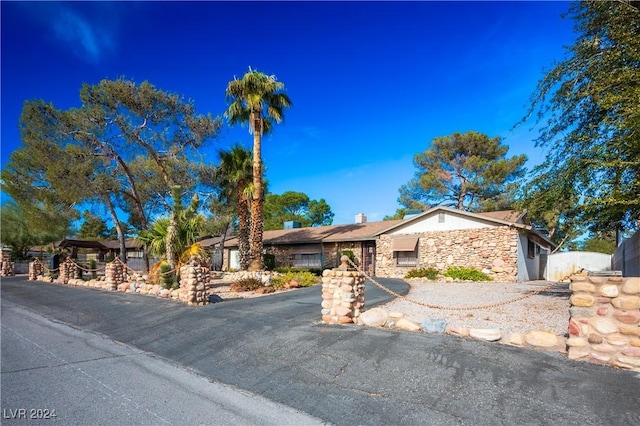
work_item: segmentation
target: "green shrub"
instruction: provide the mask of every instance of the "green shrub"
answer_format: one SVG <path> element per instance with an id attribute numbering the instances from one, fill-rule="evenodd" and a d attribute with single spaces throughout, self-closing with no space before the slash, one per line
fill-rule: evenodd
<path id="1" fill-rule="evenodd" d="M 478 270 L 473 268 L 461 267 L 450 267 L 445 271 L 444 276 L 456 279 L 474 281 L 491 281 L 491 277 L 484 273 Z"/>
<path id="2" fill-rule="evenodd" d="M 439 270 L 430 266 L 429 268 L 420 268 L 411 270 L 407 272 L 405 278 L 426 278 L 432 280 L 436 279 L 439 273 Z"/>
<path id="3" fill-rule="evenodd" d="M 319 269 L 309 269 L 305 268 L 289 267 L 276 267 L 275 271 L 282 274 L 291 273 L 289 272 L 296 273 L 305 273 L 307 272 L 317 276 L 321 276 L 323 272 Z"/>
<path id="4" fill-rule="evenodd" d="M 161 282 L 162 286 L 167 289 L 175 289 L 179 287 L 176 276 L 174 272 L 168 273 L 171 271 L 171 267 L 165 263 L 160 266 Z"/>
<path id="5" fill-rule="evenodd" d="M 239 291 L 254 291 L 259 288 L 264 286 L 263 282 L 259 278 L 249 277 L 247 278 L 243 278 L 233 282 L 231 286 L 232 290 Z"/>
<path id="6" fill-rule="evenodd" d="M 276 263 L 276 258 L 274 254 L 269 253 L 265 253 L 263 256 L 263 260 L 265 269 L 269 271 L 273 271 L 275 269 Z"/>
<path id="7" fill-rule="evenodd" d="M 308 287 L 314 285 L 320 281 L 319 277 L 309 271 L 299 271 L 297 272 L 291 271 L 275 276 L 271 278 L 272 285 L 276 288 L 284 288 L 286 283 L 293 281 L 298 282 L 301 287 Z"/>

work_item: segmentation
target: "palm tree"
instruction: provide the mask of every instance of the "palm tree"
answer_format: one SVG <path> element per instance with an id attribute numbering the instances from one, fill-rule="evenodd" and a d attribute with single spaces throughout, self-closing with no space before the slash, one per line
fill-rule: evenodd
<path id="1" fill-rule="evenodd" d="M 250 68 L 241 80 L 235 79 L 229 82 L 226 91 L 226 97 L 229 105 L 224 115 L 231 125 L 238 124 L 249 124 L 249 133 L 253 134 L 253 191 L 251 203 L 250 250 L 250 256 L 251 260 L 249 270 L 261 270 L 263 265 L 262 249 L 263 231 L 263 202 L 261 144 L 261 136 L 268 133 L 272 130 L 274 122 L 279 123 L 283 120 L 283 110 L 291 106 L 290 98 L 283 92 L 284 88 L 284 83 L 277 81 L 276 76 L 269 76 Z"/>
<path id="2" fill-rule="evenodd" d="M 235 203 L 237 208 L 238 226 L 239 258 L 241 270 L 248 269 L 250 261 L 250 254 L 249 231 L 250 227 L 249 218 L 249 203 L 252 193 L 252 153 L 238 144 L 228 151 L 218 151 L 221 161 L 218 173 L 218 179 L 221 190 L 221 197 L 230 203 Z"/>
<path id="3" fill-rule="evenodd" d="M 164 257 L 172 269 L 177 267 L 183 254 L 193 252 L 193 246 L 196 242 L 203 228 L 204 222 L 204 216 L 197 211 L 200 202 L 198 196 L 194 195 L 190 205 L 187 209 L 183 209 L 181 205 L 172 212 L 170 217 L 161 217 L 155 220 L 148 229 L 140 232 L 136 240 L 145 244 L 156 257 Z"/>

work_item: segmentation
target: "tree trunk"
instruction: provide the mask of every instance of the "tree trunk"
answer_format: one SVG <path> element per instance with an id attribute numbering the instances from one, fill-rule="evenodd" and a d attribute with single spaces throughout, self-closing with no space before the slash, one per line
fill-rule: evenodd
<path id="1" fill-rule="evenodd" d="M 251 261 L 249 267 L 249 271 L 259 271 L 263 269 L 263 220 L 254 220 L 253 217 L 262 217 L 263 205 L 262 199 L 255 200 L 255 198 L 251 204 L 251 214 L 252 218 L 251 223 L 251 238 L 250 242 L 251 246 Z"/>
<path id="2" fill-rule="evenodd" d="M 238 207 L 238 240 L 239 256 L 240 270 L 248 270 L 251 259 L 250 235 L 249 210 L 248 201 L 245 199 L 239 198 Z M 242 197 L 241 193 L 238 197 Z"/>
<path id="3" fill-rule="evenodd" d="M 124 234 L 119 220 L 118 219 L 115 209 L 108 195 L 105 196 L 105 200 L 116 229 L 117 234 L 120 247 L 120 259 L 123 263 L 127 263 L 127 258 L 126 243 Z"/>
<path id="4" fill-rule="evenodd" d="M 262 184 L 261 140 L 262 128 L 262 120 L 259 112 L 253 112 L 252 117 L 254 123 L 253 167 L 253 195 L 251 205 L 251 217 L 250 254 L 251 262 L 250 260 L 249 270 L 254 271 L 263 270 L 263 264 L 263 221 Z"/>
<path id="5" fill-rule="evenodd" d="M 176 260 L 177 256 L 175 252 L 175 245 L 177 238 L 177 222 L 176 217 L 174 212 L 172 212 L 170 218 L 170 222 L 168 226 L 165 244 L 165 250 L 167 261 L 171 269 L 175 269 L 176 265 Z"/>

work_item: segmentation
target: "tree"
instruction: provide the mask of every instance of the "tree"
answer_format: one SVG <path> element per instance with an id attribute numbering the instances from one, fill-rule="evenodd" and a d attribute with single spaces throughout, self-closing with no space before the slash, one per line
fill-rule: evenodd
<path id="1" fill-rule="evenodd" d="M 2 205 L 0 209 L 1 224 L 0 229 L 0 243 L 11 248 L 18 258 L 26 258 L 29 250 L 36 245 L 45 245 L 64 238 L 69 231 L 70 217 L 59 211 L 52 210 L 45 207 L 41 208 L 33 204 L 25 206 L 9 201 Z"/>
<path id="2" fill-rule="evenodd" d="M 96 85 L 84 85 L 80 91 L 81 107 L 62 111 L 43 101 L 29 101 L 25 103 L 20 120 L 22 147 L 12 153 L 11 160 L 2 172 L 3 188 L 17 202 L 36 200 L 48 205 L 57 204 L 71 208 L 82 203 L 105 206 L 114 222 L 120 243 L 121 257 L 125 260 L 125 235 L 115 209 L 120 209 L 129 214 L 131 223 L 143 230 L 147 229 L 150 214 L 170 213 L 176 201 L 172 199 L 172 188 L 179 185 L 185 193 L 192 191 L 199 185 L 198 178 L 201 167 L 197 161 L 199 149 L 219 132 L 221 121 L 208 115 L 197 114 L 192 101 L 185 102 L 180 96 L 162 91 L 147 82 L 137 85 L 131 81 L 120 79 L 115 81 L 105 80 Z"/>
<path id="3" fill-rule="evenodd" d="M 261 141 L 262 134 L 267 134 L 272 130 L 274 122 L 279 124 L 283 119 L 284 109 L 291 106 L 291 102 L 288 96 L 283 92 L 285 88 L 284 83 L 277 81 L 276 76 L 269 76 L 250 68 L 248 72 L 239 80 L 235 79 L 229 82 L 226 91 L 226 97 L 229 104 L 225 114 L 231 125 L 240 124 L 249 124 L 249 133 L 253 134 L 253 191 L 251 203 L 251 228 L 250 232 L 251 256 L 250 270 L 261 270 L 263 261 L 263 203 Z"/>
<path id="4" fill-rule="evenodd" d="M 513 201 L 519 178 L 524 174 L 523 166 L 527 158 L 523 155 L 506 158 L 508 147 L 502 144 L 499 137 L 490 138 L 483 134 L 475 132 L 455 133 L 449 136 L 435 138 L 428 149 L 414 157 L 414 164 L 417 169 L 414 178 L 400 188 L 399 203 L 407 209 L 418 209 L 422 210 L 438 205 L 453 207 L 461 210 L 474 211 L 508 207 Z"/>
<path id="5" fill-rule="evenodd" d="M 606 2 L 596 1 L 575 2 L 570 6 L 569 15 L 575 22 L 576 40 L 567 50 L 567 58 L 554 64 L 540 81 L 531 98 L 531 106 L 524 123 L 532 114 L 541 126 L 536 145 L 548 148 L 548 153 L 544 162 L 533 170 L 535 178 L 529 186 L 532 195 L 528 199 L 535 201 L 540 192 L 537 187 L 543 182 L 542 188 L 563 188 L 555 193 L 573 202 L 559 207 L 561 214 L 574 216 L 577 222 L 585 223 L 592 232 L 617 231 L 636 228 L 640 213 L 640 70 L 640 2 L 623 0 Z"/>
<path id="6" fill-rule="evenodd" d="M 282 229 L 284 222 L 291 221 L 300 222 L 303 227 L 329 225 L 332 223 L 334 215 L 329 206 L 324 199 L 318 200 L 310 200 L 306 194 L 300 192 L 288 191 L 281 195 L 273 194 L 267 194 L 265 202 L 264 212 L 265 222 L 265 230 L 273 230 Z"/>
<path id="7" fill-rule="evenodd" d="M 220 164 L 218 171 L 218 182 L 220 189 L 220 199 L 225 200 L 230 205 L 235 205 L 235 209 L 238 223 L 239 261 L 241 270 L 248 270 L 250 262 L 250 222 L 249 201 L 252 195 L 253 160 L 250 152 L 239 145 L 235 145 L 230 151 L 219 150 Z"/>
<path id="8" fill-rule="evenodd" d="M 394 214 L 392 215 L 387 215 L 383 217 L 383 221 L 396 220 L 403 219 L 408 212 L 410 210 L 406 208 L 398 208 Z"/>
<path id="9" fill-rule="evenodd" d="M 588 251 L 602 253 L 607 254 L 611 254 L 615 253 L 617 247 L 615 239 L 616 238 L 614 233 L 609 232 L 607 233 L 591 234 L 589 238 L 581 242 L 579 249 L 583 251 Z"/>
<path id="10" fill-rule="evenodd" d="M 194 195 L 189 206 L 185 209 L 181 206 L 176 206 L 171 214 L 175 217 L 176 228 L 171 230 L 172 220 L 166 216 L 156 219 L 151 225 L 149 229 L 141 232 L 135 239 L 147 245 L 152 253 L 156 256 L 164 258 L 172 269 L 176 268 L 181 258 L 183 258 L 184 253 L 189 251 L 188 249 L 196 243 L 203 228 L 204 220 L 204 216 L 198 212 L 198 207 L 200 203 L 198 195 Z M 169 257 L 173 257 L 172 261 Z"/>
<path id="11" fill-rule="evenodd" d="M 83 212 L 83 218 L 84 220 L 78 232 L 78 237 L 85 239 L 103 239 L 108 237 L 109 231 L 108 227 L 106 223 L 103 219 L 96 216 L 87 211 Z"/>

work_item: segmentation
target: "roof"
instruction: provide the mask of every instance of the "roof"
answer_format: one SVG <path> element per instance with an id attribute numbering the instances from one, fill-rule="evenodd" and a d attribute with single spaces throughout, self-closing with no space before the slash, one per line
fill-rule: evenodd
<path id="1" fill-rule="evenodd" d="M 308 244 L 328 242 L 355 241 L 360 241 L 375 240 L 377 235 L 380 230 L 396 223 L 402 222 L 402 220 L 391 220 L 393 221 L 371 222 L 367 222 L 359 224 L 333 225 L 264 231 L 263 238 L 263 244 L 267 245 L 290 244 Z M 229 239 L 225 242 L 225 246 L 238 246 L 238 239 L 235 237 Z"/>
<path id="2" fill-rule="evenodd" d="M 426 216 L 442 211 L 448 212 L 495 224 L 514 227 L 536 235 L 540 237 L 551 245 L 555 246 L 550 240 L 537 232 L 530 225 L 525 223 L 526 211 L 522 212 L 507 210 L 491 212 L 473 213 L 441 206 L 437 206 L 415 216 L 405 219 L 374 222 L 367 222 L 359 224 L 334 225 L 264 231 L 263 238 L 263 245 L 298 244 L 306 244 L 355 241 L 373 241 L 380 235 L 395 229 L 402 225 L 406 225 L 419 221 Z M 229 239 L 225 242 L 225 247 L 237 247 L 238 243 L 237 236 Z"/>

